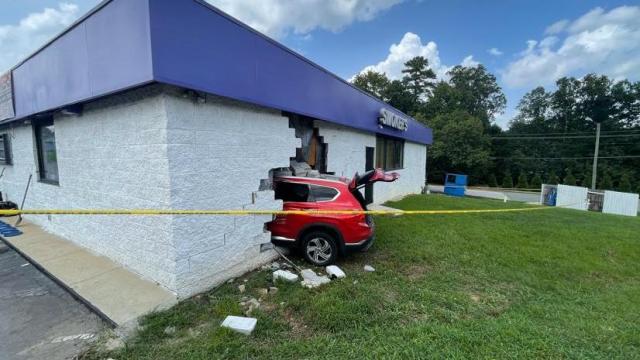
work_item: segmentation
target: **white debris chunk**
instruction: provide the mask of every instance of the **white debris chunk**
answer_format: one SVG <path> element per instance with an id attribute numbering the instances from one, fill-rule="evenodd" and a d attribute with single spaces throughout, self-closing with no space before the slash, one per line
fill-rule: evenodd
<path id="1" fill-rule="evenodd" d="M 288 282 L 294 282 L 298 280 L 298 275 L 286 270 L 278 270 L 273 272 L 273 279 L 274 281 L 280 279 L 281 279 Z"/>
<path id="2" fill-rule="evenodd" d="M 344 278 L 347 276 L 346 275 L 342 269 L 335 265 L 329 265 L 325 269 L 330 278 Z"/>
<path id="3" fill-rule="evenodd" d="M 331 281 L 328 276 L 320 276 L 310 269 L 305 269 L 301 271 L 302 278 L 303 276 L 303 281 L 301 282 L 302 286 L 309 288 L 315 288 L 328 283 Z"/>
<path id="4" fill-rule="evenodd" d="M 246 289 L 246 287 L 243 283 L 242 285 L 240 285 L 239 284 L 238 289 L 240 293 L 244 293 Z"/>
<path id="5" fill-rule="evenodd" d="M 257 318 L 251 318 L 235 316 L 227 316 L 221 325 L 223 327 L 225 327 L 235 331 L 246 335 L 250 335 L 255 328 L 257 322 Z"/>
<path id="6" fill-rule="evenodd" d="M 373 267 L 369 265 L 365 265 L 364 267 L 364 271 L 369 272 L 373 272 L 375 271 L 375 267 L 374 269 Z"/>

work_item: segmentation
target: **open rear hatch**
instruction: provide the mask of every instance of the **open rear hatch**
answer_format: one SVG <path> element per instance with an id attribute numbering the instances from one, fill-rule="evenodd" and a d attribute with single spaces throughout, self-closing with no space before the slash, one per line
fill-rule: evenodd
<path id="1" fill-rule="evenodd" d="M 386 173 L 381 169 L 376 169 L 368 171 L 361 175 L 356 173 L 351 181 L 348 186 L 350 191 L 353 192 L 369 184 L 372 184 L 379 181 L 386 182 L 392 182 L 398 179 L 401 176 L 395 172 L 390 173 Z"/>

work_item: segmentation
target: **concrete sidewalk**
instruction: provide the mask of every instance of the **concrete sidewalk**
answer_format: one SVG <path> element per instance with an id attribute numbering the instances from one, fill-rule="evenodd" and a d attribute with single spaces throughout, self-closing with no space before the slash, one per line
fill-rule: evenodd
<path id="1" fill-rule="evenodd" d="M 119 326 L 126 324 L 152 311 L 167 308 L 177 302 L 176 296 L 158 285 L 142 278 L 107 258 L 96 255 L 81 247 L 54 235 L 47 233 L 36 225 L 23 221 L 19 228 L 24 233 L 19 236 L 4 238 L 5 241 L 33 263 L 104 317 Z M 15 224 L 15 218 L 2 218 L 8 224 Z"/>

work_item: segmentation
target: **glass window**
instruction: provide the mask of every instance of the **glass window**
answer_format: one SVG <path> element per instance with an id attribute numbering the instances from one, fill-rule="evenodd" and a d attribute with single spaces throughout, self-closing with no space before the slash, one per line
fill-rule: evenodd
<path id="1" fill-rule="evenodd" d="M 39 170 L 39 175 L 40 181 L 55 183 L 57 184 L 59 180 L 58 171 L 55 137 L 55 129 L 53 119 L 48 119 L 50 120 L 40 122 L 35 125 L 35 131 Z"/>
<path id="2" fill-rule="evenodd" d="M 334 199 L 339 193 L 336 189 L 324 186 L 310 185 L 313 201 L 329 201 Z"/>
<path id="3" fill-rule="evenodd" d="M 309 202 L 309 187 L 307 184 L 303 184 L 288 182 L 277 182 L 275 190 L 275 198 L 282 200 L 286 202 Z"/>
<path id="4" fill-rule="evenodd" d="M 376 146 L 376 167 L 386 170 L 395 170 L 403 168 L 404 140 L 396 139 L 382 136 L 378 136 Z"/>
<path id="5" fill-rule="evenodd" d="M 0 137 L 0 164 L 5 165 L 11 165 L 11 158 L 10 139 L 8 134 L 1 134 Z"/>

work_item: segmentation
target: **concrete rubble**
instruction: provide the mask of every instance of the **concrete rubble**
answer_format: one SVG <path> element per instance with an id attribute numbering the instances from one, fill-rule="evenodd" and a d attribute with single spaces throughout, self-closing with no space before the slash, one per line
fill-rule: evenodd
<path id="1" fill-rule="evenodd" d="M 374 269 L 373 267 L 369 265 L 365 265 L 364 267 L 364 271 L 367 272 L 373 272 L 375 271 L 375 267 Z"/>
<path id="2" fill-rule="evenodd" d="M 238 289 L 240 293 L 244 293 L 246 289 L 246 287 L 243 283 L 242 285 L 240 285 L 239 284 Z"/>
<path id="3" fill-rule="evenodd" d="M 302 278 L 303 276 L 303 281 L 301 282 L 302 286 L 309 288 L 315 288 L 328 283 L 331 281 L 328 276 L 324 275 L 321 276 L 316 274 L 313 270 L 309 269 L 305 269 L 301 271 Z"/>
<path id="4" fill-rule="evenodd" d="M 253 331 L 257 323 L 257 319 L 255 318 L 244 317 L 234 316 L 227 316 L 221 325 L 221 326 L 246 335 L 250 335 Z"/>
<path id="5" fill-rule="evenodd" d="M 273 272 L 273 280 L 275 281 L 279 279 L 285 281 L 290 282 L 294 282 L 298 280 L 298 275 L 286 270 L 278 270 Z"/>
<path id="6" fill-rule="evenodd" d="M 345 278 L 346 276 L 345 272 L 342 269 L 335 265 L 330 265 L 325 268 L 325 269 L 330 279 L 336 278 L 340 279 L 341 278 Z"/>

